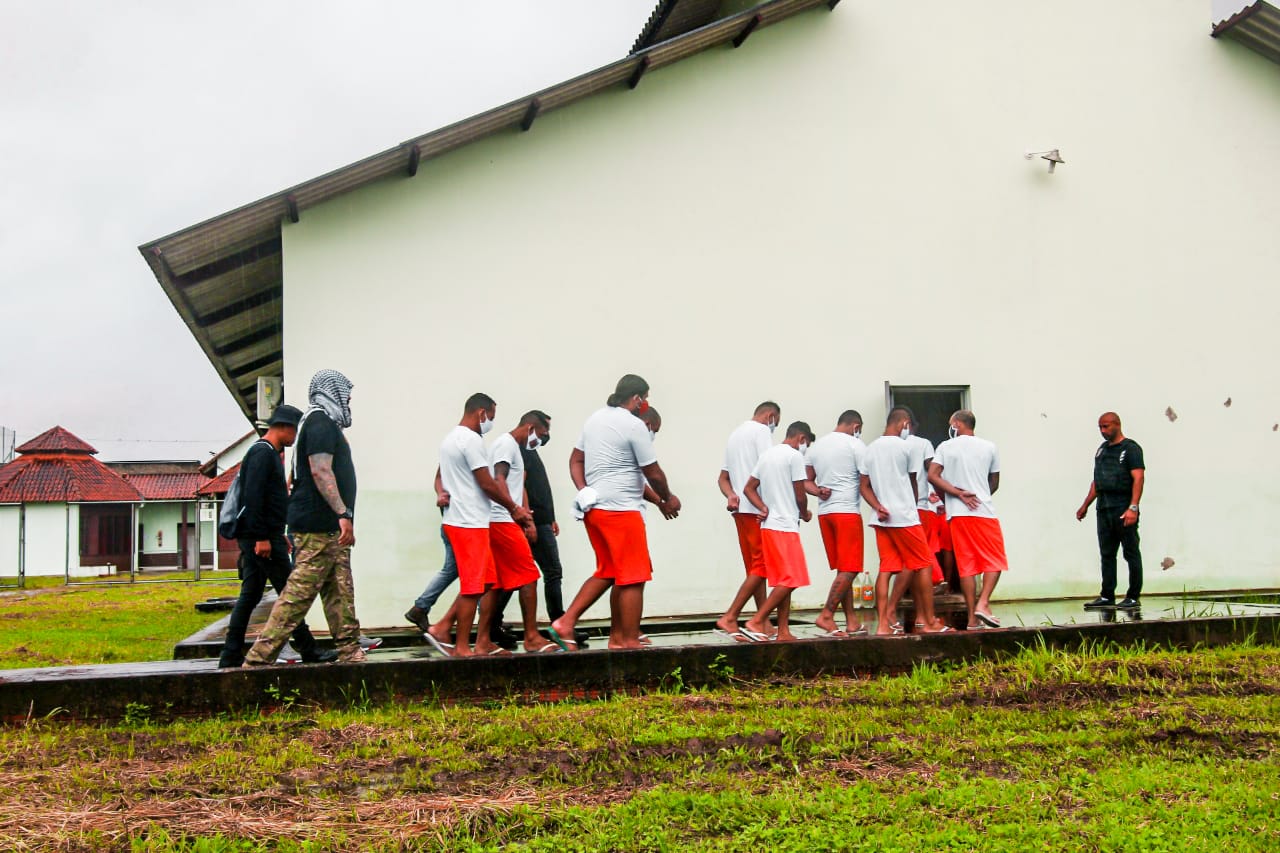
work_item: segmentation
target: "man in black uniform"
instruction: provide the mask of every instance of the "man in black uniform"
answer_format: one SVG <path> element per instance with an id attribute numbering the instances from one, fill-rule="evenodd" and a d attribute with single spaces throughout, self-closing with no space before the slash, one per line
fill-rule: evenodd
<path id="1" fill-rule="evenodd" d="M 1133 609 L 1138 607 L 1143 579 L 1138 529 L 1139 506 L 1144 487 L 1145 469 L 1142 448 L 1122 434 L 1120 418 L 1115 412 L 1107 412 L 1100 416 L 1098 424 L 1104 442 L 1095 454 L 1094 475 L 1087 497 L 1076 514 L 1078 520 L 1084 520 L 1090 505 L 1097 499 L 1097 532 L 1101 557 L 1102 588 L 1098 598 L 1085 604 L 1086 609 L 1111 608 Z M 1129 585 L 1125 598 L 1117 604 L 1115 600 L 1117 566 L 1116 549 L 1121 548 L 1129 570 Z"/>
<path id="2" fill-rule="evenodd" d="M 302 412 L 291 405 L 280 405 L 273 413 L 264 436 L 249 449 L 241 463 L 239 475 L 241 510 L 237 523 L 237 542 L 240 548 L 241 588 L 237 602 L 230 615 L 223 648 L 219 661 L 219 668 L 239 667 L 243 663 L 245 634 L 252 613 L 261 600 L 268 580 L 278 594 L 283 590 L 292 568 L 285 533 L 288 494 L 281 456 L 283 448 L 294 445 Z M 304 620 L 292 632 L 293 643 L 304 662 L 327 662 L 337 658 L 336 652 L 320 650 Z"/>

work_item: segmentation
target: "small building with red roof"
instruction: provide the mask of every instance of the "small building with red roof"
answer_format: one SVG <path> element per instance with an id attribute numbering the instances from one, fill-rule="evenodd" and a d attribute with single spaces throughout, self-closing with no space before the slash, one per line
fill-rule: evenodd
<path id="1" fill-rule="evenodd" d="M 107 466 L 140 492 L 143 500 L 139 510 L 138 523 L 139 550 L 138 565 L 140 569 L 194 569 L 198 560 L 203 568 L 213 567 L 215 527 L 211 506 L 205 513 L 201 512 L 199 489 L 208 480 L 198 460 L 185 461 L 129 461 L 107 462 Z"/>
<path id="2" fill-rule="evenodd" d="M 138 509 L 144 498 L 138 488 L 95 458 L 98 450 L 58 425 L 16 448 L 17 458 L 0 467 L 0 541 L 17 544 L 0 552 L 0 578 L 29 575 L 80 575 L 116 571 L 129 572 L 135 563 L 134 533 Z"/>

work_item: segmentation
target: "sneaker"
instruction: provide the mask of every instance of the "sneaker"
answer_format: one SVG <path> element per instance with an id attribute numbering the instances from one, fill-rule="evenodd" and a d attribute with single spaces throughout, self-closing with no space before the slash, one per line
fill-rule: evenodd
<path id="1" fill-rule="evenodd" d="M 1084 604 L 1084 609 L 1093 609 L 1110 608 L 1115 606 L 1114 600 L 1102 597 L 1097 598 Z"/>
<path id="2" fill-rule="evenodd" d="M 1118 609 L 1137 609 L 1140 605 L 1138 599 L 1127 597 L 1115 605 Z"/>
<path id="3" fill-rule="evenodd" d="M 425 634 L 431 626 L 431 624 L 428 613 L 413 605 L 404 615 L 404 618 Z"/>
<path id="4" fill-rule="evenodd" d="M 302 663 L 312 664 L 315 663 L 330 663 L 338 659 L 338 653 L 334 650 L 317 648 L 301 654 L 300 659 Z"/>
<path id="5" fill-rule="evenodd" d="M 383 643 L 383 639 L 379 637 L 373 638 L 361 634 L 359 637 L 359 642 L 362 649 L 366 651 L 370 651 L 379 648 Z"/>
<path id="6" fill-rule="evenodd" d="M 294 649 L 289 642 L 286 642 L 279 652 L 276 661 L 277 664 L 291 664 L 301 662 L 302 658 L 301 654 Z"/>

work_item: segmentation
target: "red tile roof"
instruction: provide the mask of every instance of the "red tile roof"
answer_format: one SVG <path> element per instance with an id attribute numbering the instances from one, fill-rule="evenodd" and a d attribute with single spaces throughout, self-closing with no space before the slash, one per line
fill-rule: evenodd
<path id="1" fill-rule="evenodd" d="M 224 495 L 229 491 L 230 487 L 240 468 L 240 463 L 237 463 L 215 479 L 209 480 L 199 487 L 198 494 L 203 495 L 213 495 L 217 496 Z"/>
<path id="2" fill-rule="evenodd" d="M 40 452 L 58 452 L 92 454 L 96 454 L 97 450 L 60 426 L 56 426 L 16 448 L 16 452 L 20 454 Z"/>
<path id="3" fill-rule="evenodd" d="M 195 500 L 199 489 L 207 480 L 200 473 L 122 473 L 122 478 L 137 489 L 145 500 Z"/>
<path id="4" fill-rule="evenodd" d="M 136 502 L 143 499 L 139 491 L 92 456 L 97 450 L 60 427 L 55 427 L 17 448 L 18 458 L 0 468 L 0 503 L 79 502 Z"/>

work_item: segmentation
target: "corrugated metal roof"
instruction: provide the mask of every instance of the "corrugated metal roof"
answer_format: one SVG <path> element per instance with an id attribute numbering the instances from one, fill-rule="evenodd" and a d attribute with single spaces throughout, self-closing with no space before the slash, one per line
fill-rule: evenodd
<path id="1" fill-rule="evenodd" d="M 708 24 L 717 18 L 723 0 L 661 0 L 655 8 L 642 31 L 633 45 L 631 53 L 635 53 Z"/>
<path id="2" fill-rule="evenodd" d="M 253 421 L 256 409 L 256 378 L 260 375 L 283 375 L 281 222 L 286 216 L 295 221 L 306 209 L 380 179 L 413 176 L 421 163 L 497 133 L 527 129 L 538 116 L 622 84 L 636 86 L 641 76 L 713 47 L 740 42 L 744 34 L 817 7 L 834 8 L 835 0 L 772 0 L 663 40 L 598 69 L 422 136 L 139 247 L 154 275 L 247 417 Z M 687 26 L 705 12 L 703 0 L 675 2 L 670 14 L 680 11 Z M 676 30 L 675 22 L 669 30 L 655 31 L 655 36 Z"/>
<path id="3" fill-rule="evenodd" d="M 1275 4 L 1266 0 L 1258 0 L 1230 17 L 1214 25 L 1212 31 L 1213 37 L 1225 37 L 1237 41 L 1273 61 L 1280 64 L 1280 8 Z"/>

